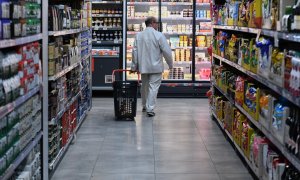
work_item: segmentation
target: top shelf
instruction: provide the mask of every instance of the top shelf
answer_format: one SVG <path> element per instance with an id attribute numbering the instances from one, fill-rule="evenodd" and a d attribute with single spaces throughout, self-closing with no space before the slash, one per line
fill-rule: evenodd
<path id="1" fill-rule="evenodd" d="M 61 36 L 65 35 L 74 34 L 80 33 L 86 31 L 90 29 L 89 27 L 86 27 L 82 29 L 72 29 L 68 30 L 56 31 L 49 31 L 49 36 Z"/>
<path id="2" fill-rule="evenodd" d="M 21 45 L 32 42 L 37 41 L 42 39 L 42 34 L 37 34 L 35 35 L 24 37 L 14 39 L 4 40 L 0 40 L 0 48 L 5 48 Z"/>
<path id="3" fill-rule="evenodd" d="M 292 33 L 280 32 L 273 30 L 260 29 L 244 27 L 230 26 L 217 25 L 213 25 L 214 30 L 215 29 L 228 30 L 234 31 L 243 32 L 254 34 L 258 34 L 260 31 L 261 35 L 263 35 L 271 37 L 273 37 L 289 41 L 298 42 L 300 42 L 300 34 L 298 33 Z"/>
<path id="4" fill-rule="evenodd" d="M 123 4 L 123 2 L 121 1 L 92 1 L 92 4 Z"/>
<path id="5" fill-rule="evenodd" d="M 194 4 L 191 2 L 161 2 L 162 5 L 166 5 L 177 6 L 192 5 Z M 157 5 L 160 3 L 158 2 L 127 2 L 127 5 Z"/>

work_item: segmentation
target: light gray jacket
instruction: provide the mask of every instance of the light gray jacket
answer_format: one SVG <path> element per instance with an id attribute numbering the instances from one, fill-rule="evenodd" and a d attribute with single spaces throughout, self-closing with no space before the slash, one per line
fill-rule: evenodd
<path id="1" fill-rule="evenodd" d="M 173 61 L 171 48 L 170 48 L 164 35 L 160 32 L 151 27 L 147 27 L 145 30 L 137 34 L 134 43 L 132 54 L 132 60 L 131 71 L 138 71 L 142 74 L 161 73 L 164 71 L 164 66 L 162 56 L 164 57 L 170 69 L 173 68 Z"/>

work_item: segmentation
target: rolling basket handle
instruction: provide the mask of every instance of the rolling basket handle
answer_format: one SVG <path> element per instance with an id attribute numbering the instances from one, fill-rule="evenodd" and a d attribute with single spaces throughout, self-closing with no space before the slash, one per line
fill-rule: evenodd
<path id="1" fill-rule="evenodd" d="M 115 72 L 131 72 L 131 70 L 121 69 L 115 69 L 114 71 L 113 69 L 112 76 L 112 77 L 114 77 Z M 138 84 L 140 84 L 140 74 L 137 70 L 138 78 Z M 112 82 L 113 83 L 115 81 L 114 78 L 113 79 Z"/>

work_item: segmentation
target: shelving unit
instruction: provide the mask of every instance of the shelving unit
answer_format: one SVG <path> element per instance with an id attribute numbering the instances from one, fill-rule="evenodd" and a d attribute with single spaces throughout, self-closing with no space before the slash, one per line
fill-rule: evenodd
<path id="1" fill-rule="evenodd" d="M 30 43 L 36 41 L 38 41 L 42 39 L 42 33 L 38 34 L 25 37 L 18 38 L 14 39 L 4 40 L 0 40 L 0 48 L 3 49 L 1 48 L 6 48 L 16 46 L 25 44 Z"/>
<path id="2" fill-rule="evenodd" d="M 245 138 L 245 134 L 250 133 L 249 128 L 253 130 L 253 138 L 261 137 L 267 140 L 266 142 L 258 142 L 255 147 L 264 146 L 268 146 L 269 152 L 264 152 L 260 149 L 256 154 L 262 154 L 263 158 L 258 161 L 264 166 L 269 163 L 274 165 L 269 169 L 269 174 L 274 174 L 279 177 L 286 172 L 285 168 L 294 168 L 291 172 L 300 172 L 300 157 L 293 152 L 293 146 L 299 146 L 298 142 L 294 140 L 291 134 L 300 133 L 291 129 L 297 127 L 299 108 L 300 110 L 300 98 L 291 86 L 293 75 L 289 69 L 298 69 L 295 65 L 299 58 L 298 55 L 299 50 L 300 34 L 295 32 L 288 28 L 289 24 L 284 24 L 285 8 L 294 5 L 292 1 L 286 1 L 280 0 L 276 6 L 270 2 L 263 1 L 262 10 L 261 24 L 253 19 L 244 21 L 240 19 L 230 19 L 218 20 L 217 14 L 224 10 L 226 11 L 231 6 L 224 1 L 218 1 L 219 4 L 215 5 L 214 23 L 218 25 L 213 25 L 214 33 L 213 63 L 212 90 L 212 107 L 216 112 L 211 113 L 231 140 L 230 135 L 222 124 L 227 124 L 227 128 L 231 123 L 233 133 L 244 132 L 240 134 L 240 138 Z M 243 157 L 256 176 L 260 179 L 268 179 L 268 174 L 258 171 L 251 161 L 249 162 L 249 157 Z M 268 9 L 263 9 L 269 5 L 279 12 L 278 21 L 274 21 L 266 17 L 268 13 Z M 269 159 L 266 164 L 266 158 L 274 151 L 274 156 L 284 160 L 277 163 L 274 159 Z M 231 118 L 221 115 L 225 112 L 231 111 L 235 113 Z M 262 6 L 257 1 L 253 1 L 251 5 L 258 7 Z M 240 145 L 236 144 L 237 139 L 232 139 L 234 146 L 238 149 Z M 260 9 L 255 8 L 248 13 L 260 12 Z M 242 123 L 244 126 L 239 129 L 235 123 Z M 246 119 L 241 120 L 237 117 L 239 113 Z M 249 142 L 248 147 L 252 147 L 254 142 Z M 293 19 L 295 15 L 291 14 L 289 18 Z M 267 167 L 259 167 L 261 171 Z M 293 14 L 296 9 L 291 9 Z M 264 50 L 270 53 L 264 54 Z M 278 115 L 282 109 L 281 116 Z M 250 159 L 252 151 L 250 148 Z M 228 24 L 224 25 L 225 20 Z M 292 146 L 291 142 L 295 142 Z"/>
<path id="3" fill-rule="evenodd" d="M 124 18 L 125 10 L 123 1 L 118 3 L 114 3 L 96 4 L 93 1 L 93 20 L 92 22 L 94 26 L 92 36 L 93 34 L 93 43 L 92 41 L 93 49 L 93 65 L 94 67 L 93 76 L 100 77 L 92 79 L 92 90 L 98 89 L 103 90 L 111 87 L 112 85 L 109 79 L 111 79 L 111 74 L 114 69 L 121 69 L 122 67 L 123 52 L 124 38 L 124 29 L 126 20 Z M 105 15 L 101 15 L 101 12 L 105 12 Z"/>

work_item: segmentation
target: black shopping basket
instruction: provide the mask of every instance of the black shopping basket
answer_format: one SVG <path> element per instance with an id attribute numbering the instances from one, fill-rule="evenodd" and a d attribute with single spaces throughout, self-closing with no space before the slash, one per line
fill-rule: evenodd
<path id="1" fill-rule="evenodd" d="M 115 72 L 127 72 L 130 70 L 117 69 L 113 70 L 112 74 L 113 80 L 113 88 L 114 102 L 115 118 L 119 120 L 134 120 L 135 115 L 136 117 L 137 101 L 138 87 L 139 85 L 140 75 L 138 72 L 138 81 L 123 81 L 119 80 L 115 82 L 114 77 Z"/>

